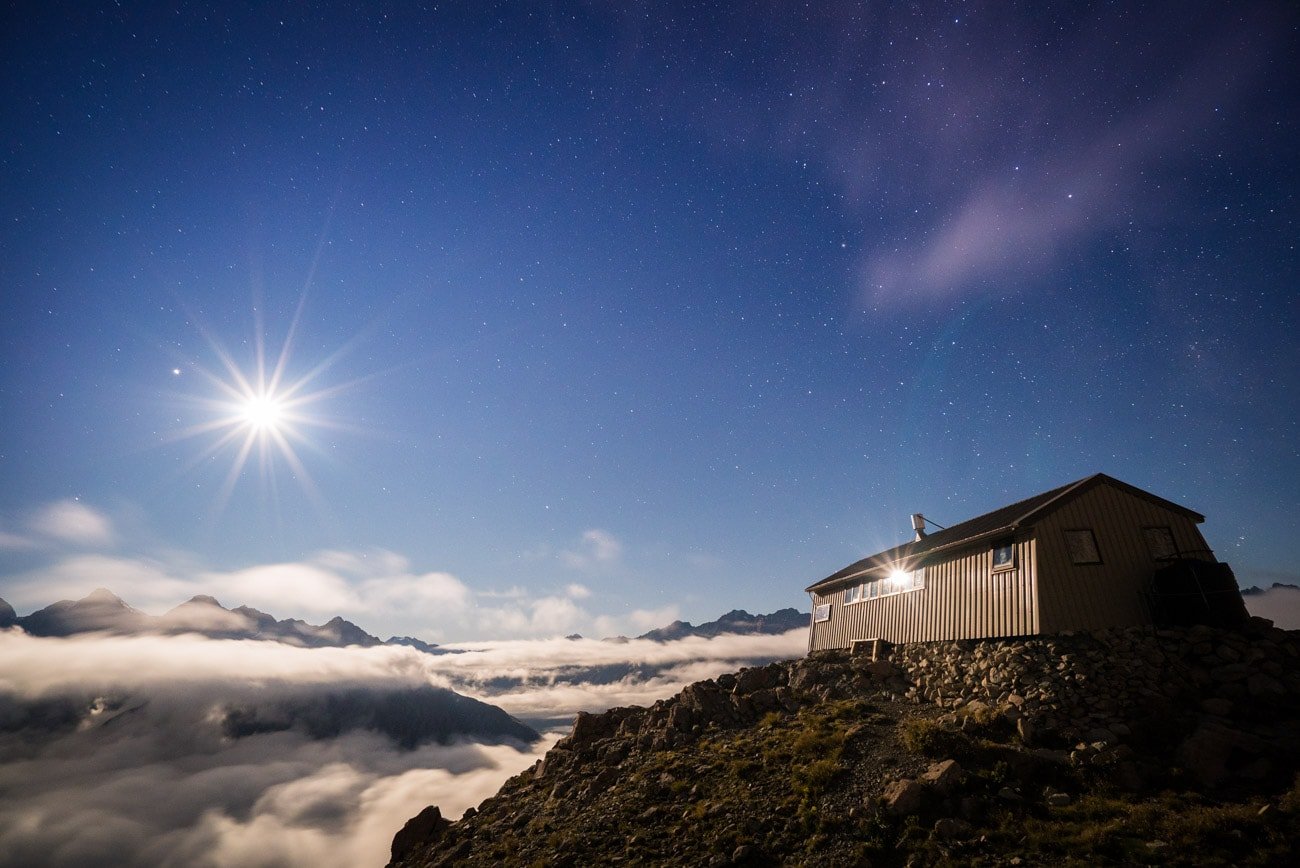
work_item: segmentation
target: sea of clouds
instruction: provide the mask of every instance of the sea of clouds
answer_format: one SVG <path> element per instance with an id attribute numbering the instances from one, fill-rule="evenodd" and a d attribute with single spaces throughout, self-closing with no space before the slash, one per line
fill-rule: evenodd
<path id="1" fill-rule="evenodd" d="M 0 635 L 0 866 L 351 866 L 384 864 L 394 832 L 429 803 L 454 818 L 496 791 L 505 779 L 529 767 L 558 739 L 576 711 L 654 702 L 691 682 L 754 663 L 797 656 L 806 648 L 806 633 L 685 639 L 669 643 L 561 639 L 468 644 L 437 656 L 395 646 L 305 649 L 272 642 L 208 639 L 192 635 L 33 637 L 13 628 Z M 220 726 L 222 707 L 357 688 L 379 691 L 442 686 L 494 704 L 543 731 L 540 741 L 491 743 L 465 738 L 404 749 L 382 733 L 354 728 L 330 738 L 315 738 L 298 728 L 231 737 Z"/>

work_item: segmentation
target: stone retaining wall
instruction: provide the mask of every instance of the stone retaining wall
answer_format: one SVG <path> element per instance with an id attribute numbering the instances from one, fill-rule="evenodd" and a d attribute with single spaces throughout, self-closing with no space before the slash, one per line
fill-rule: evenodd
<path id="1" fill-rule="evenodd" d="M 1204 780 L 1221 779 L 1241 770 L 1232 768 L 1275 754 L 1300 750 L 1300 737 L 1282 727 L 1300 708 L 1300 633 L 1274 629 L 1266 622 L 1254 621 L 1248 628 L 1236 631 L 1203 627 L 1153 630 L 1140 628 L 1041 637 L 940 642 L 897 646 L 889 650 L 889 661 L 899 672 L 894 685 L 907 697 L 969 714 L 1001 715 L 1018 727 L 1024 740 L 1097 751 L 1122 743 L 1142 744 L 1172 738 L 1182 743 L 1184 759 Z M 1203 762 L 1206 744 L 1217 757 L 1211 762 Z"/>

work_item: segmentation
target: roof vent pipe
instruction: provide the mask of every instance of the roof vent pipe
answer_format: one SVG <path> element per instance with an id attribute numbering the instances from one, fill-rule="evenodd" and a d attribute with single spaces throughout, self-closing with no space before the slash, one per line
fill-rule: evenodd
<path id="1" fill-rule="evenodd" d="M 926 535 L 925 527 L 926 521 L 922 514 L 916 513 L 911 515 L 912 526 L 915 532 L 915 541 L 921 541 Z"/>

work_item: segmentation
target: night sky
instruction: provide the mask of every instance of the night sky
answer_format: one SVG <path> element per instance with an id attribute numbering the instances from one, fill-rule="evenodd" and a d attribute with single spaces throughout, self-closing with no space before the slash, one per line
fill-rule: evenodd
<path id="1" fill-rule="evenodd" d="M 102 585 L 155 612 L 198 592 L 310 620 L 341 613 L 375 633 L 406 632 L 434 639 L 640 631 L 670 620 L 808 604 L 801 588 L 857 558 L 908 538 L 914 510 L 946 525 L 1100 470 L 1206 514 L 1205 536 L 1245 585 L 1300 581 L 1300 299 L 1297 260 L 1300 16 L 1293 3 L 1040 4 L 516 3 L 480 4 L 11 4 L 4 14 L 0 99 L 0 594 L 22 612 Z M 267 421 L 230 390 L 260 396 Z"/>

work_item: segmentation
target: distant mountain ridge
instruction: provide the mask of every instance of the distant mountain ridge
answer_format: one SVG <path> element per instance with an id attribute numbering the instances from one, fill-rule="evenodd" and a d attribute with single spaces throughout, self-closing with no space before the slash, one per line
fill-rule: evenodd
<path id="1" fill-rule="evenodd" d="M 636 638 L 657 641 L 670 641 L 690 636 L 710 638 L 726 634 L 739 634 L 743 635 L 764 634 L 768 635 L 784 633 L 794 629 L 807 628 L 810 615 L 793 608 L 785 608 L 767 615 L 752 615 L 743 609 L 732 610 L 713 621 L 694 626 L 689 622 L 678 620 L 664 627 L 649 631 Z"/>
<path id="2" fill-rule="evenodd" d="M 98 588 L 80 600 L 61 600 L 25 616 L 18 616 L 10 604 L 0 598 L 0 628 L 18 626 L 33 636 L 66 637 L 82 633 L 101 632 L 122 635 L 149 634 L 171 635 L 196 634 L 216 639 L 249 639 L 275 641 L 302 647 L 331 647 L 397 645 L 436 655 L 458 652 L 410 636 L 394 636 L 384 641 L 338 615 L 320 626 L 292 618 L 280 620 L 267 613 L 245 605 L 228 610 L 213 596 L 198 594 L 158 617 L 136 610 L 106 588 Z M 639 635 L 638 639 L 663 642 L 689 637 L 711 638 L 722 635 L 773 635 L 807 627 L 809 615 L 794 608 L 784 608 L 772 613 L 753 615 L 742 609 L 731 610 L 715 620 L 695 625 L 681 619 Z M 581 639 L 577 633 L 565 638 Z M 623 636 L 609 641 L 627 641 Z"/>
<path id="3" fill-rule="evenodd" d="M 1300 585 L 1288 583 L 1274 582 L 1270 588 L 1266 589 L 1255 586 L 1249 587 L 1241 590 L 1242 597 L 1262 595 L 1271 590 L 1294 591 L 1300 591 Z M 0 619 L 4 616 L 0 613 Z"/>
<path id="4" fill-rule="evenodd" d="M 151 634 L 172 635 L 197 634 L 216 639 L 247 639 L 275 641 L 302 647 L 327 647 L 403 645 L 431 654 L 452 653 L 433 644 L 408 637 L 393 637 L 386 642 L 341 617 L 336 617 L 321 625 L 313 625 L 299 619 L 277 619 L 272 615 L 247 606 L 227 610 L 216 598 L 206 595 L 197 595 L 160 616 L 153 616 L 135 609 L 107 589 L 99 588 L 80 600 L 61 600 L 25 616 L 18 616 L 7 602 L 0 598 L 0 627 L 18 626 L 31 635 L 46 637 L 63 637 L 92 632 L 103 632 L 122 635 Z"/>

